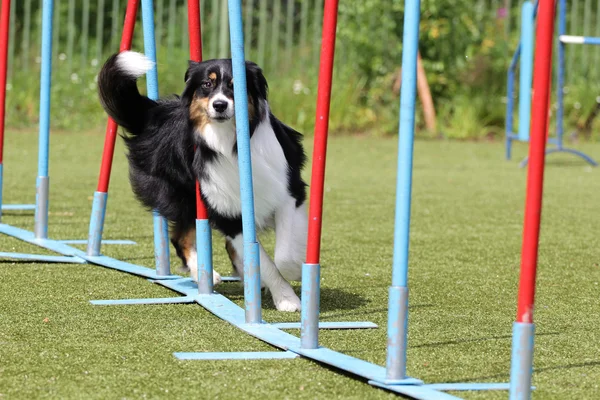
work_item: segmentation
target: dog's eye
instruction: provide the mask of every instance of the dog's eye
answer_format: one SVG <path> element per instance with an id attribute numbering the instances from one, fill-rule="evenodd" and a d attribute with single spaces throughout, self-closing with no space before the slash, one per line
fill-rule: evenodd
<path id="1" fill-rule="evenodd" d="M 201 87 L 207 89 L 212 87 L 212 82 L 210 81 L 204 81 L 206 82 L 202 82 Z"/>

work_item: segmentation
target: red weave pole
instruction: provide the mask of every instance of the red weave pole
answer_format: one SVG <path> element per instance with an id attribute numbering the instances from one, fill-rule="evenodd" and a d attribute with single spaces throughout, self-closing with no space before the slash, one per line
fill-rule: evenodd
<path id="1" fill-rule="evenodd" d="M 310 199 L 309 219 L 306 264 L 318 264 L 320 259 L 321 232 L 322 224 L 323 196 L 329 116 L 336 32 L 338 8 L 338 0 L 326 0 L 324 7 L 324 17 L 323 21 L 319 76 L 316 113 Z"/>
<path id="2" fill-rule="evenodd" d="M 112 165 L 118 125 L 109 117 L 106 130 L 105 140 L 97 191 L 106 193 L 108 190 Z M 129 0 L 127 4 L 123 31 L 120 46 L 120 52 L 132 49 L 131 48 L 132 39 L 136 20 L 137 12 L 140 0 Z"/>
<path id="3" fill-rule="evenodd" d="M 192 61 L 198 62 L 202 62 L 202 44 L 201 29 L 200 6 L 200 0 L 188 0 L 188 26 L 190 49 L 190 57 Z"/>
<path id="4" fill-rule="evenodd" d="M 190 46 L 190 60 L 197 62 L 202 62 L 202 44 L 201 29 L 200 6 L 200 0 L 188 0 L 188 26 Z M 196 194 L 196 219 L 208 219 L 208 215 L 206 207 L 200 195 L 200 184 L 198 180 L 196 180 L 195 188 Z"/>
<path id="5" fill-rule="evenodd" d="M 5 133 L 5 107 L 8 58 L 9 33 L 10 19 L 10 10 L 11 0 L 2 0 L 2 5 L 0 17 L 0 166 L 3 161 L 4 131 Z"/>
<path id="6" fill-rule="evenodd" d="M 548 126 L 548 105 L 550 90 L 552 59 L 552 50 L 555 10 L 554 0 L 540 0 L 538 15 L 534 68 L 531 136 L 529 151 L 529 161 L 525 210 L 523 242 L 518 300 L 517 322 L 526 323 L 533 323 L 533 313 L 540 227 L 542 203 L 545 149 Z"/>

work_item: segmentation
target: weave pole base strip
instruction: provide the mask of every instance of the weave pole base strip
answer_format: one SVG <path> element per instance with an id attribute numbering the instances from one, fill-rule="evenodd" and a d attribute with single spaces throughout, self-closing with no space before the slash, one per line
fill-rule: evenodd
<path id="1" fill-rule="evenodd" d="M 77 250 L 67 245 L 55 240 L 47 239 L 39 239 L 34 236 L 33 232 L 29 231 L 6 224 L 0 224 L 0 233 L 4 234 L 29 243 L 61 254 L 67 256 L 76 256 Z"/>
<path id="2" fill-rule="evenodd" d="M 385 379 L 385 368 L 326 348 L 310 349 L 302 349 L 300 339 L 279 329 L 272 325 L 264 323 L 258 324 L 246 324 L 244 310 L 222 295 L 216 293 L 211 295 L 195 295 L 196 302 L 213 314 L 237 327 L 251 335 L 280 349 L 293 352 L 310 359 L 324 363 L 367 379 L 383 383 Z M 197 285 L 189 278 L 166 281 L 156 281 L 155 283 L 178 292 L 186 296 L 194 296 L 197 292 Z M 423 382 L 414 378 L 407 378 L 397 384 L 410 385 L 419 385 Z M 423 389 L 428 393 L 437 394 L 433 389 Z"/>
<path id="3" fill-rule="evenodd" d="M 4 252 L 0 252 L 0 258 L 4 258 L 16 260 L 21 260 L 34 262 L 59 263 L 71 263 L 84 264 L 87 262 L 77 257 L 63 256 L 44 255 L 32 254 L 18 253 Z"/>
<path id="4" fill-rule="evenodd" d="M 320 329 L 342 330 L 345 329 L 373 329 L 378 328 L 377 324 L 370 322 L 366 322 L 358 321 L 356 322 L 319 322 L 318 327 Z M 280 329 L 301 329 L 301 322 L 289 322 L 287 323 L 272 323 L 271 326 Z"/>
<path id="5" fill-rule="evenodd" d="M 35 210 L 35 204 L 7 204 L 1 206 L 2 211 L 11 211 L 16 210 L 14 211 L 23 210 Z"/>
<path id="6" fill-rule="evenodd" d="M 91 263 L 135 275 L 155 280 L 168 279 L 180 279 L 182 276 L 174 275 L 160 275 L 153 269 L 125 262 L 106 256 L 89 256 L 83 251 L 72 247 L 57 240 L 45 239 L 37 239 L 32 232 L 5 224 L 0 224 L 0 233 L 2 233 L 15 238 L 38 246 L 66 256 L 76 257 Z"/>
<path id="7" fill-rule="evenodd" d="M 221 279 L 222 282 L 240 282 L 241 280 L 242 279 L 238 276 L 222 276 Z"/>
<path id="8" fill-rule="evenodd" d="M 137 245 L 137 242 L 130 240 L 102 240 L 101 242 L 102 244 L 113 245 Z M 87 239 L 70 239 L 66 240 L 58 240 L 58 242 L 66 244 L 74 244 L 85 245 L 89 242 L 88 241 Z"/>
<path id="9" fill-rule="evenodd" d="M 195 301 L 194 297 L 188 296 L 182 296 L 184 297 L 161 298 L 130 299 L 114 300 L 92 300 L 89 302 L 93 305 L 107 306 L 118 305 L 148 305 L 171 304 L 185 304 L 194 303 Z"/>
<path id="10" fill-rule="evenodd" d="M 272 352 L 177 352 L 172 354 L 179 360 L 251 360 L 274 359 L 290 359 L 299 358 L 298 354 L 288 351 L 276 351 Z"/>
<path id="11" fill-rule="evenodd" d="M 545 152 L 546 155 L 554 153 L 565 153 L 572 154 L 583 159 L 585 161 L 594 167 L 599 166 L 597 162 L 589 156 L 582 152 L 573 149 L 560 147 L 561 148 L 557 148 L 547 149 Z M 525 157 L 518 167 L 524 168 L 528 163 L 530 157 Z"/>
<path id="12" fill-rule="evenodd" d="M 440 383 L 436 384 L 427 384 L 423 386 L 436 390 L 447 391 L 481 391 L 479 390 L 491 391 L 495 390 L 502 391 L 509 390 L 510 383 Z M 534 388 L 532 386 L 532 391 Z"/>

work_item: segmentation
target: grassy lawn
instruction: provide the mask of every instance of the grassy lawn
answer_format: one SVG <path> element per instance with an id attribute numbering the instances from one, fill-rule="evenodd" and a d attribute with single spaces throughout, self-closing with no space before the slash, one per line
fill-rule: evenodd
<path id="1" fill-rule="evenodd" d="M 171 296 L 170 292 L 145 280 L 92 265 L 47 264 L 5 261 L 0 262 L 0 398 L 15 399 L 48 398 L 211 398 L 269 399 L 392 398 L 396 396 L 307 360 L 184 362 L 173 359 L 172 351 L 251 351 L 271 349 L 195 305 L 95 307 L 87 302 L 92 299 Z M 518 144 L 514 162 L 504 162 L 502 143 L 416 142 L 415 155 L 410 270 L 409 374 L 429 382 L 508 381 L 512 322 L 515 317 L 526 171 L 517 167 L 517 160 L 525 154 L 525 147 Z M 547 162 L 536 306 L 535 399 L 600 399 L 600 183 L 599 172 L 568 155 L 551 155 Z M 381 325 L 377 330 L 321 332 L 322 345 L 383 365 L 385 361 L 385 330 L 388 286 L 390 279 L 396 152 L 395 139 L 335 138 L 330 141 L 324 222 L 322 288 L 322 321 L 369 320 Z M 50 237 L 55 238 L 86 238 L 92 197 L 96 185 L 103 140 L 102 133 L 54 133 L 51 138 Z M 153 266 L 151 217 L 135 203 L 129 187 L 123 147 L 119 140 L 113 171 L 104 238 L 136 240 L 138 246 L 104 246 L 104 254 L 143 265 Z M 8 131 L 6 145 L 4 203 L 33 202 L 37 161 L 36 133 Z M 34 218 L 27 212 L 6 212 L 2 221 L 31 230 Z M 1 236 L 0 251 L 43 252 L 22 242 Z M 215 238 L 215 267 L 226 275 L 230 268 L 220 238 Z M 268 321 L 298 321 L 300 316 L 277 313 L 266 296 L 264 316 Z M 507 392 L 462 393 L 467 399 L 503 399 Z M 228 284 L 220 290 L 242 305 L 241 284 Z M 600 160 L 600 144 L 585 145 L 581 148 Z M 272 249 L 272 236 L 266 235 L 265 241 Z"/>

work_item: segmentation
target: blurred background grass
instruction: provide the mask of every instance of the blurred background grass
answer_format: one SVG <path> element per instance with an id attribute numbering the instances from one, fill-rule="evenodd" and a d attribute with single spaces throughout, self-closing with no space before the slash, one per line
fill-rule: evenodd
<path id="1" fill-rule="evenodd" d="M 518 41 L 521 2 L 506 0 L 422 0 L 420 49 L 438 116 L 438 127 L 436 133 L 425 130 L 421 107 L 417 114 L 417 136 L 465 139 L 499 138 L 503 135 L 506 100 L 506 70 Z M 382 0 L 340 1 L 331 122 L 332 134 L 356 133 L 378 136 L 395 135 L 397 131 L 398 95 L 392 90 L 401 65 L 403 2 Z M 323 0 L 245 0 L 244 8 L 247 57 L 263 67 L 271 88 L 271 102 L 276 115 L 299 130 L 310 134 L 313 128 Z M 64 130 L 89 130 L 104 126 L 105 117 L 97 100 L 95 76 L 106 57 L 117 50 L 126 2 L 122 0 L 55 0 L 54 65 L 52 85 L 52 127 Z M 27 128 L 37 124 L 39 83 L 41 1 L 25 0 L 13 3 L 13 23 L 11 27 L 9 91 L 7 122 L 13 128 Z M 567 139 L 599 140 L 600 120 L 594 122 L 591 130 L 578 136 L 570 134 L 580 128 L 600 98 L 600 47 L 594 46 L 567 46 L 567 77 L 565 91 L 566 129 Z M 184 0 L 155 0 L 155 9 L 160 89 L 162 96 L 181 92 L 188 58 L 187 11 Z M 202 1 L 204 58 L 229 57 L 229 42 L 225 2 L 217 0 Z M 568 0 L 568 34 L 600 35 L 600 14 L 597 3 L 590 0 Z M 143 52 L 140 16 L 132 48 Z"/>

